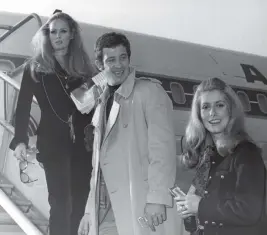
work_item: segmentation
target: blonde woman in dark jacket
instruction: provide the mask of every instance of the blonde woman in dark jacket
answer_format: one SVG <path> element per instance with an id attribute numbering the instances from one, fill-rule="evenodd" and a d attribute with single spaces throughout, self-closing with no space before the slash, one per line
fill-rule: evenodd
<path id="1" fill-rule="evenodd" d="M 25 67 L 22 80 L 16 109 L 15 130 L 15 135 L 9 147 L 14 151 L 14 155 L 19 159 L 24 159 L 26 155 L 26 150 L 28 146 L 28 126 L 32 100 L 35 95 L 41 111 L 41 119 L 37 131 L 37 147 L 39 151 L 37 155 L 37 160 L 43 164 L 45 173 L 49 196 L 48 200 L 50 205 L 50 216 L 49 220 L 50 230 L 50 235 L 76 235 L 80 219 L 83 215 L 89 189 L 88 179 L 91 175 L 92 148 L 88 147 L 86 152 L 84 128 L 91 122 L 92 116 L 92 112 L 86 115 L 82 115 L 76 108 L 71 98 L 70 93 L 74 90 L 82 85 L 86 82 L 89 87 L 93 84 L 92 80 L 93 70 L 88 56 L 84 48 L 78 23 L 72 17 L 65 13 L 59 12 L 52 15 L 44 25 L 38 30 L 33 39 L 34 54 Z M 22 179 L 22 183 L 31 183 L 30 179 Z M 87 133 L 87 137 L 92 137 L 92 131 Z"/>
<path id="2" fill-rule="evenodd" d="M 176 198 L 178 212 L 184 220 L 186 229 L 191 231 L 193 234 L 204 235 L 251 235 L 264 234 L 262 230 L 262 226 L 265 215 L 265 178 L 266 172 L 260 149 L 256 145 L 251 139 L 247 133 L 244 126 L 244 114 L 240 100 L 232 89 L 228 85 L 218 78 L 213 78 L 202 82 L 198 87 L 193 99 L 191 114 L 186 131 L 186 151 L 182 156 L 183 163 L 189 168 L 196 170 L 196 174 L 193 180 L 192 185 L 186 197 Z"/>

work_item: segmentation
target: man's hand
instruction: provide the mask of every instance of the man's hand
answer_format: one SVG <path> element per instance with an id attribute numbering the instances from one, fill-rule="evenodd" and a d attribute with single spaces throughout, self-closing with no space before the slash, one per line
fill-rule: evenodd
<path id="1" fill-rule="evenodd" d="M 79 228 L 78 231 L 78 235 L 88 235 L 89 233 L 90 223 L 90 219 L 89 214 L 84 214 L 84 215 L 81 221 L 80 222 Z"/>
<path id="2" fill-rule="evenodd" d="M 144 214 L 145 218 L 147 218 L 149 227 L 150 227 L 152 231 L 156 231 L 155 226 L 159 226 L 158 225 L 163 223 L 166 219 L 166 206 L 162 204 L 159 204 L 147 203 L 145 207 Z"/>

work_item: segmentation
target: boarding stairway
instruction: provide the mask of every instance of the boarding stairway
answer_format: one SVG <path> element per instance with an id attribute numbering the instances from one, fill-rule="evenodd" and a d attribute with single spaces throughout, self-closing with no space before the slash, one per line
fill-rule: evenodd
<path id="1" fill-rule="evenodd" d="M 8 179 L 3 172 L 3 164 L 1 164 L 0 175 L 0 235 L 49 235 L 49 225 L 48 221 L 38 210 L 32 203 L 32 202 L 25 197 L 22 192 L 15 187 Z M 2 82 L 2 89 L 0 92 L 5 96 L 0 105 L 0 109 L 4 109 L 4 118 L 0 118 L 0 127 L 2 130 L 2 140 L 0 136 L 1 143 L 0 154 L 1 162 L 5 162 L 7 157 L 11 157 L 9 153 L 8 145 L 14 134 L 14 128 L 11 124 L 14 113 L 18 92 L 21 85 L 12 78 L 23 70 L 23 65 L 7 73 L 6 71 L 0 71 L 0 82 Z M 0 30 L 6 30 L 6 32 L 0 36 L 0 43 L 13 33 L 16 30 L 34 18 L 38 23 L 39 28 L 42 24 L 42 22 L 39 16 L 35 14 L 32 14 L 27 17 L 13 26 L 5 25 L 0 25 Z M 14 94 L 10 97 L 10 91 Z M 35 98 L 33 102 L 37 103 Z M 19 175 L 19 168 L 18 173 Z"/>
<path id="2" fill-rule="evenodd" d="M 0 204 L 4 203 L 4 201 L 10 200 L 10 202 L 0 207 L 0 235 L 18 235 L 27 234 L 23 230 L 18 224 L 15 220 L 19 221 L 19 223 L 26 223 L 22 226 L 26 228 L 28 222 L 29 225 L 27 227 L 36 227 L 32 229 L 32 234 L 48 234 L 48 222 L 34 207 L 31 202 L 24 197 L 4 176 L 0 175 L 0 200 L 1 200 Z M 18 216 L 25 217 L 24 219 L 20 218 L 12 218 L 12 214 Z M 17 212 L 13 212 L 17 210 Z M 7 212 L 11 212 L 10 214 Z"/>

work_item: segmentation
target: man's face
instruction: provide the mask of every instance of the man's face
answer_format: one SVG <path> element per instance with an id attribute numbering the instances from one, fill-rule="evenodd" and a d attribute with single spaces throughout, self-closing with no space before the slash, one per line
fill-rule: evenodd
<path id="1" fill-rule="evenodd" d="M 107 81 L 110 86 L 119 85 L 123 83 L 127 78 L 129 74 L 130 69 L 129 67 L 130 61 L 125 47 L 121 45 L 118 46 L 113 48 L 103 48 L 103 63 L 100 67 L 100 70 L 104 70 L 108 72 L 110 76 L 107 76 Z"/>

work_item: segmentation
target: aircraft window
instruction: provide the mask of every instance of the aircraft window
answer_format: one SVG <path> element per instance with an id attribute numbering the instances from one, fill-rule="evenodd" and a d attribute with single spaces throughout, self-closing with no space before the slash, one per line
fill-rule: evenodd
<path id="1" fill-rule="evenodd" d="M 265 95 L 263 94 L 257 94 L 257 98 L 260 109 L 263 113 L 267 114 L 267 99 Z"/>
<path id="2" fill-rule="evenodd" d="M 178 104 L 184 104 L 186 101 L 184 90 L 181 84 L 180 83 L 172 82 L 170 85 L 173 100 Z"/>
<path id="3" fill-rule="evenodd" d="M 182 136 L 181 139 L 181 153 L 184 153 L 186 145 L 186 143 L 185 136 Z"/>
<path id="4" fill-rule="evenodd" d="M 251 111 L 251 106 L 249 100 L 249 99 L 246 93 L 242 91 L 237 91 L 237 94 L 243 106 L 245 112 L 247 112 Z"/>
<path id="5" fill-rule="evenodd" d="M 176 136 L 176 155 L 178 155 L 182 154 L 185 150 L 185 137 L 183 136 Z"/>

